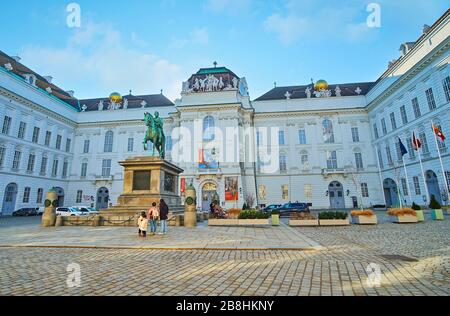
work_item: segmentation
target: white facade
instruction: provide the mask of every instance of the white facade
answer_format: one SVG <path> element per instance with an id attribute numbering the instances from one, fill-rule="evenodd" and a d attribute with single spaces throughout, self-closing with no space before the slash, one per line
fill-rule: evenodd
<path id="1" fill-rule="evenodd" d="M 440 195 L 438 200 L 445 201 L 445 172 L 450 172 L 450 144 L 441 143 L 441 166 L 430 121 L 440 125 L 444 134 L 450 138 L 449 17 L 447 13 L 365 93 L 341 96 L 334 89 L 331 96 L 292 98 L 287 88 L 285 97 L 251 101 L 248 95 L 245 77 L 234 82 L 232 72 L 227 71 L 215 76 L 230 79 L 228 83 L 217 82 L 208 88 L 195 87 L 199 72 L 184 84 L 180 99 L 172 106 L 149 105 L 138 108 L 82 111 L 63 102 L 0 66 L 0 202 L 4 216 L 19 208 L 42 206 L 47 190 L 58 187 L 63 205 L 91 205 L 101 209 L 115 203 L 122 190 L 123 171 L 118 162 L 129 157 L 145 155 L 142 144 L 145 131 L 142 120 L 145 112 L 158 112 L 165 120 L 165 131 L 168 141 L 166 158 L 183 168 L 182 182 L 194 184 L 198 194 L 197 206 L 205 208 L 217 197 L 225 207 L 241 207 L 247 196 L 253 196 L 258 205 L 281 204 L 291 201 L 309 202 L 315 208 L 353 208 L 356 202 L 368 207 L 378 204 L 396 204 L 394 191 L 398 185 L 406 203 L 427 204 L 431 194 Z M 423 173 L 416 153 L 408 145 L 413 132 L 419 137 L 425 134 L 428 151 L 422 149 Z M 212 168 L 199 168 L 199 156 L 203 149 L 214 151 L 218 164 Z M 406 177 L 402 162 L 398 160 L 395 144 L 399 136 L 413 156 L 405 155 Z M 232 200 L 226 190 L 232 177 L 237 179 L 237 200 Z M 265 153 L 270 153 L 271 164 L 277 165 L 275 172 L 260 162 Z M 393 163 L 388 162 L 386 147 L 390 148 Z M 46 168 L 41 168 L 42 157 L 47 161 Z M 50 143 L 46 144 L 47 131 L 51 133 Z M 271 133 L 275 133 L 274 141 L 270 140 Z M 396 121 L 392 127 L 392 114 Z"/>

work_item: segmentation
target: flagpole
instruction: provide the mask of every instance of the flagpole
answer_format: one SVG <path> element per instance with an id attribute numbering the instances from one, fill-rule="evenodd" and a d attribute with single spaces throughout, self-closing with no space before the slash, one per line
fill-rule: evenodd
<path id="1" fill-rule="evenodd" d="M 412 204 L 412 199 L 411 195 L 412 193 L 410 188 L 410 184 L 407 171 L 406 165 L 404 161 L 404 157 L 402 155 L 402 160 L 404 168 L 405 175 L 407 183 L 408 194 L 410 203 L 411 206 Z"/>
<path id="2" fill-rule="evenodd" d="M 445 171 L 442 159 L 438 142 L 436 133 L 434 129 L 434 123 L 432 118 L 431 122 L 434 138 L 437 150 L 443 176 L 444 180 L 445 188 L 446 188 L 447 196 L 449 196 L 450 198 L 450 193 L 448 188 L 449 184 L 447 182 Z"/>
<path id="3" fill-rule="evenodd" d="M 381 187 L 383 193 L 384 199 L 384 203 L 387 204 L 386 195 L 384 190 L 383 179 L 381 169 L 379 158 L 378 151 L 379 153 L 379 149 L 380 148 L 376 147 L 376 152 L 377 162 L 379 174 L 380 181 Z"/>
<path id="4" fill-rule="evenodd" d="M 420 165 L 422 173 L 423 179 L 424 184 L 426 193 L 426 202 L 428 205 L 429 197 L 429 193 L 428 188 L 426 183 L 426 179 L 425 175 L 422 161 L 420 151 L 421 147 L 419 148 L 417 148 L 417 150 L 419 158 Z M 414 134 L 416 131 L 417 130 L 414 130 Z"/>

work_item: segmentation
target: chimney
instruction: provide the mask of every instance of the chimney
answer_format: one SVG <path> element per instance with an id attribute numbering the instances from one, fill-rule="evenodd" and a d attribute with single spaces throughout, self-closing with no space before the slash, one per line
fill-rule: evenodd
<path id="1" fill-rule="evenodd" d="M 423 34 L 426 34 L 431 28 L 429 25 L 425 24 L 423 27 Z"/>
<path id="2" fill-rule="evenodd" d="M 20 62 L 21 58 L 18 56 L 12 56 L 10 57 L 16 61 L 16 62 Z"/>
<path id="3" fill-rule="evenodd" d="M 65 92 L 67 93 L 71 96 L 69 97 L 74 97 L 74 93 L 76 93 L 72 90 L 69 90 Z"/>
<path id="4" fill-rule="evenodd" d="M 52 81 L 53 77 L 51 76 L 43 76 L 43 77 L 48 83 L 52 83 Z"/>

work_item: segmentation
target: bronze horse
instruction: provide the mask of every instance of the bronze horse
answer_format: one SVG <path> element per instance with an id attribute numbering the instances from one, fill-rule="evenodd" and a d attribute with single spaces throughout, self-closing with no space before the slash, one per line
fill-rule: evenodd
<path id="1" fill-rule="evenodd" d="M 151 141 L 153 144 L 153 151 L 152 156 L 155 157 L 156 155 L 156 149 L 159 153 L 159 157 L 162 159 L 165 159 L 165 138 L 163 130 L 163 120 L 159 117 L 159 113 L 155 112 L 154 118 L 150 113 L 146 112 L 144 114 L 144 121 L 147 127 L 143 142 L 144 146 L 144 150 L 148 150 L 148 141 Z"/>

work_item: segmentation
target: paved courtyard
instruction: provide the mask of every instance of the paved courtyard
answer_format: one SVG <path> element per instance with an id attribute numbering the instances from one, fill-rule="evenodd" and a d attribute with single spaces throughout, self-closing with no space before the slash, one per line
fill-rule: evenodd
<path id="1" fill-rule="evenodd" d="M 448 296 L 450 292 L 450 227 L 449 216 L 442 222 L 428 222 L 415 225 L 399 225 L 388 223 L 381 215 L 381 224 L 377 226 L 326 227 L 322 228 L 290 228 L 285 225 L 267 228 L 213 228 L 202 225 L 197 229 L 172 228 L 168 236 L 151 237 L 145 240 L 137 238 L 134 228 L 100 228 L 78 227 L 47 229 L 38 228 L 38 218 L 0 219 L 0 295 L 234 295 L 437 295 Z M 67 266 L 74 263 L 80 265 L 81 279 L 80 287 L 69 288 L 66 282 L 68 278 Z M 381 271 L 380 284 L 368 284 L 368 264 L 377 264 Z M 142 282 L 142 274 L 147 275 L 147 281 Z"/>

